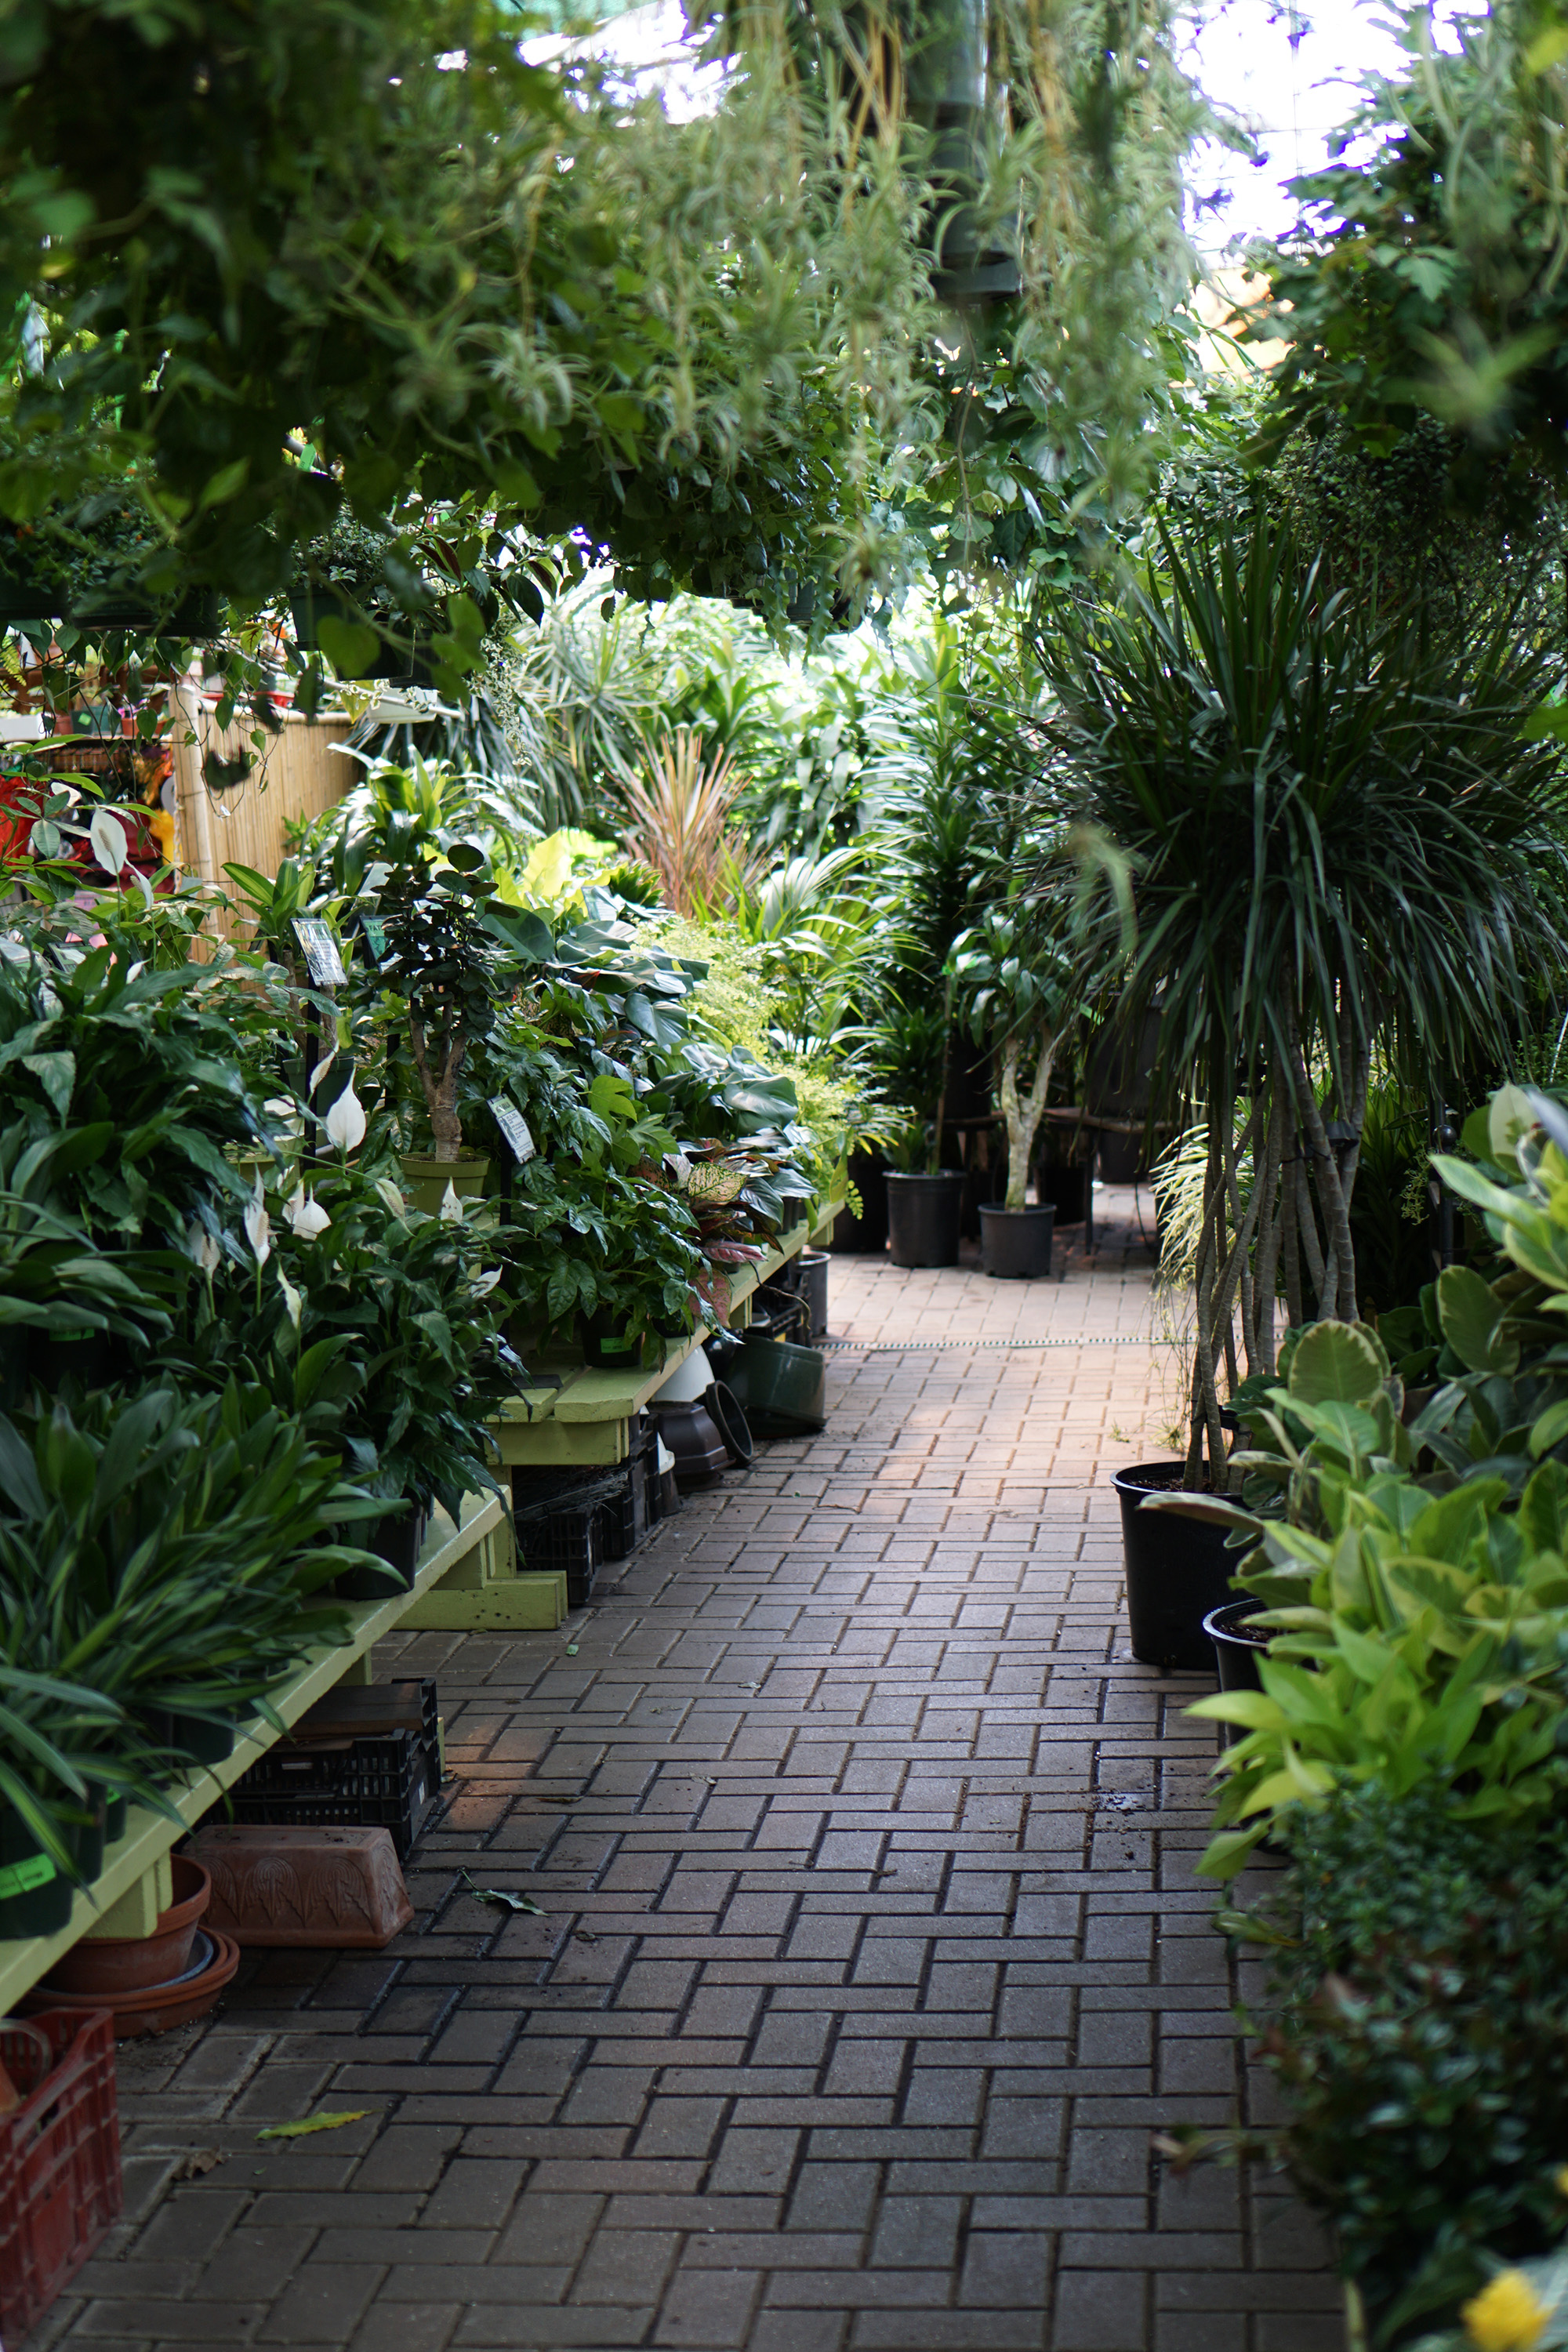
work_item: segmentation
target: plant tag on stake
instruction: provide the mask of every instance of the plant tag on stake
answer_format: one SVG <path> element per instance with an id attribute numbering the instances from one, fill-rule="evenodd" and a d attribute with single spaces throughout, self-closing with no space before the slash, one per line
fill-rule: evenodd
<path id="1" fill-rule="evenodd" d="M 518 1165 L 525 1165 L 538 1151 L 527 1122 L 516 1108 L 503 1098 L 491 1098 L 489 1105 L 496 1122 Z"/>
<path id="2" fill-rule="evenodd" d="M 315 917 L 297 917 L 293 926 L 312 983 L 320 988 L 330 989 L 345 984 L 346 975 L 336 942 L 324 920 Z"/>

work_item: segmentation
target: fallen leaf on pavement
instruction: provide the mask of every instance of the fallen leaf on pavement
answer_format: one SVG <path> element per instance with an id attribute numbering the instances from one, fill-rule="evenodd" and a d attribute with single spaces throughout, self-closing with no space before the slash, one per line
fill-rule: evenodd
<path id="1" fill-rule="evenodd" d="M 482 1902 L 508 1908 L 514 1912 L 538 1916 L 546 1916 L 542 1907 L 530 1898 L 506 1890 L 479 1886 L 465 1869 L 459 1874 L 476 1897 Z"/>
<path id="2" fill-rule="evenodd" d="M 258 2140 L 293 2138 L 341 2127 L 364 2118 L 371 2111 L 362 2110 L 321 2115 L 265 2128 L 257 2135 Z"/>

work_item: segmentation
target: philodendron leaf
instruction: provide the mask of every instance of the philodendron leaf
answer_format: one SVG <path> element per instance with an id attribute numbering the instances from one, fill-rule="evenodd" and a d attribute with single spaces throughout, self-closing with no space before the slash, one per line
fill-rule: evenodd
<path id="1" fill-rule="evenodd" d="M 1369 1404 L 1377 1395 L 1390 1369 L 1386 1353 L 1369 1326 L 1325 1319 L 1305 1328 L 1291 1358 L 1289 1381 L 1290 1397 L 1307 1404 Z"/>
<path id="2" fill-rule="evenodd" d="M 258 2140 L 289 2139 L 339 2128 L 363 2119 L 372 2111 L 362 2110 L 321 2114 L 317 2116 L 265 2128 L 257 2135 Z"/>
<path id="3" fill-rule="evenodd" d="M 1457 1265 L 1444 1267 L 1437 1279 L 1438 1313 L 1444 1338 L 1469 1371 L 1510 1375 L 1518 1367 L 1520 1353 L 1518 1339 L 1499 1333 L 1507 1308 L 1481 1276 L 1470 1267 Z"/>

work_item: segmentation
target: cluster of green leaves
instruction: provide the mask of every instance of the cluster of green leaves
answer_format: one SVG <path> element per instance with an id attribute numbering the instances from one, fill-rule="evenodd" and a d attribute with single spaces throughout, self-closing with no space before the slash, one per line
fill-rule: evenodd
<path id="1" fill-rule="evenodd" d="M 1472 508 L 1500 504 L 1531 527 L 1542 488 L 1563 480 L 1564 292 L 1558 258 L 1568 221 L 1563 191 L 1565 49 L 1562 26 L 1551 13 L 1523 9 L 1460 14 L 1436 28 L 1436 11 L 1420 4 L 1405 9 L 1402 42 L 1410 61 L 1402 75 L 1369 79 L 1367 100 L 1328 166 L 1292 184 L 1308 233 L 1256 259 L 1268 270 L 1273 301 L 1264 333 L 1286 336 L 1290 347 L 1279 371 L 1278 433 L 1328 412 L 1343 417 L 1364 449 L 1384 457 L 1431 417 L 1451 429 L 1445 468 L 1460 500 Z"/>
<path id="2" fill-rule="evenodd" d="M 1370 2344 L 1454 2352 L 1469 2334 L 1426 2338 L 1422 2326 L 1449 2314 L 1504 2264 L 1540 2256 L 1558 2242 L 1567 2219 L 1560 2124 L 1568 2087 L 1568 1899 L 1563 1832 L 1557 1823 L 1465 1821 L 1444 1789 L 1426 1785 L 1397 1794 L 1376 1783 L 1339 1789 L 1322 1807 L 1289 1826 L 1289 1869 L 1263 1924 L 1279 1956 L 1263 2055 L 1286 2090 L 1291 2116 L 1283 2144 L 1297 2188 L 1336 2229 L 1342 2268 L 1360 2294 Z"/>
<path id="3" fill-rule="evenodd" d="M 178 1769 L 182 1740 L 164 1715 L 224 1722 L 267 1706 L 267 1691 L 318 1643 L 342 1637 L 342 1618 L 310 1595 L 361 1555 L 335 1541 L 336 1528 L 379 1507 L 341 1479 L 334 1458 L 314 1452 L 303 1429 L 259 1391 L 230 1380 L 220 1395 L 184 1397 L 168 1381 L 127 1395 L 103 1392 L 73 1407 L 62 1398 L 0 1423 L 0 1657 L 8 1675 L 45 1677 L 68 1695 L 35 1694 L 26 1733 L 5 1726 L 4 1794 L 58 1866 L 74 1870 L 68 1837 L 86 1771 L 103 1787 L 148 1796 L 158 1767 Z"/>

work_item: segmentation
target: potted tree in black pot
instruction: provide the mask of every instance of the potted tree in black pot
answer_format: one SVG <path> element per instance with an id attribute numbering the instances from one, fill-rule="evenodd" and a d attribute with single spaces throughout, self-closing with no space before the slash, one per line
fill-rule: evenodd
<path id="1" fill-rule="evenodd" d="M 1528 974 L 1563 962 L 1566 887 L 1561 753 L 1521 730 L 1548 695 L 1547 656 L 1526 634 L 1481 615 L 1440 630 L 1427 614 L 1328 593 L 1315 555 L 1281 523 L 1202 513 L 1160 534 L 1148 577 L 1054 605 L 1036 646 L 1058 704 L 1048 733 L 1077 785 L 1077 818 L 1101 846 L 1100 940 L 1114 953 L 1131 898 L 1137 937 L 1125 957 L 1118 1019 L 1131 1041 L 1160 1003 L 1152 1109 L 1202 1127 L 1207 1152 L 1193 1273 L 1194 1323 L 1186 1455 L 1119 1471 L 1134 1654 L 1159 1665 L 1213 1666 L 1201 1619 L 1229 1598 L 1227 1407 L 1246 1379 L 1264 1388 L 1274 1380 L 1280 1301 L 1291 1324 L 1359 1315 L 1350 1211 L 1373 1053 L 1423 1093 L 1442 1087 L 1473 1057 L 1510 1066 L 1512 1038 L 1527 1027 Z"/>
<path id="2" fill-rule="evenodd" d="M 988 1045 L 994 1062 L 996 1099 L 1007 1131 L 1007 1179 L 1004 1202 L 980 1206 L 984 1263 L 994 1276 L 1028 1278 L 1049 1275 L 1055 1210 L 1050 1203 L 1026 1203 L 1031 1158 L 1044 1113 L 1055 1059 L 1067 1034 L 1079 996 L 1075 977 L 1063 939 L 1068 899 L 1062 887 L 1026 891 L 987 909 L 981 922 L 956 941 L 951 969 L 974 1039 Z"/>

